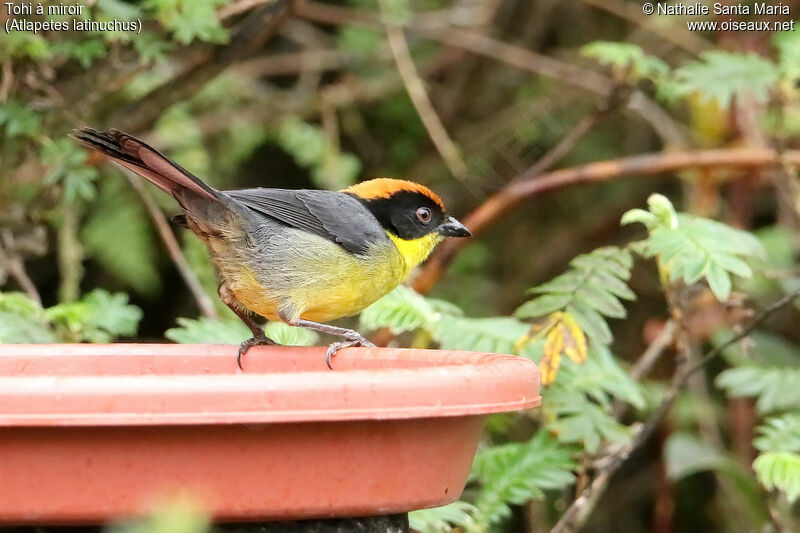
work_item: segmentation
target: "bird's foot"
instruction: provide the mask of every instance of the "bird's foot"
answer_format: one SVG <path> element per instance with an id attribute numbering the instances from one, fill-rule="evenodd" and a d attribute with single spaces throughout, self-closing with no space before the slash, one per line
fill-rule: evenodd
<path id="1" fill-rule="evenodd" d="M 237 356 L 237 364 L 241 370 L 243 370 L 242 361 L 243 356 L 251 347 L 267 345 L 276 345 L 277 343 L 270 339 L 262 332 L 260 335 L 255 335 L 251 338 L 246 340 L 240 344 Z"/>
<path id="2" fill-rule="evenodd" d="M 352 331 L 345 335 L 345 340 L 332 343 L 327 349 L 325 361 L 329 369 L 333 370 L 332 365 L 332 358 L 340 349 L 357 346 L 370 347 L 375 347 L 375 345 L 357 332 Z"/>

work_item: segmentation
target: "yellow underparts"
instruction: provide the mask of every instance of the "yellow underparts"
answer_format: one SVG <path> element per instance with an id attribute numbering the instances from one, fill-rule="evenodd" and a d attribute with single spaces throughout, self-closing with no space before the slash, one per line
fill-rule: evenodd
<path id="1" fill-rule="evenodd" d="M 270 320 L 281 320 L 280 313 L 287 313 L 289 317 L 324 322 L 355 314 L 389 292 L 405 279 L 409 272 L 426 258 L 443 238 L 436 232 L 417 239 L 407 240 L 388 234 L 395 246 L 396 250 L 389 246 L 375 250 L 367 257 L 353 255 L 337 245 L 327 242 L 318 242 L 316 237 L 308 237 L 305 249 L 309 250 L 308 256 L 298 260 L 295 264 L 282 267 L 297 273 L 297 277 L 283 285 L 268 287 L 270 281 L 275 279 L 263 278 L 249 267 L 238 262 L 231 262 L 220 266 L 229 287 L 242 306 Z"/>

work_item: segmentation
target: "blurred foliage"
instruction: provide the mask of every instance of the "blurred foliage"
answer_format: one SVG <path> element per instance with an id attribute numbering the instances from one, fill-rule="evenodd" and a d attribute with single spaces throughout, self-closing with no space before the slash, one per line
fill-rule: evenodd
<path id="1" fill-rule="evenodd" d="M 216 296 L 218 280 L 202 241 L 173 227 L 191 273 L 213 300 L 218 319 L 200 315 L 141 198 L 115 168 L 89 156 L 65 136 L 77 125 L 131 129 L 216 187 L 343 188 L 365 177 L 398 176 L 428 184 L 447 200 L 450 213 L 460 217 L 502 190 L 589 118 L 592 125 L 554 165 L 563 167 L 651 152 L 651 162 L 678 149 L 738 150 L 742 163 L 665 172 L 663 176 L 553 191 L 547 200 L 533 199 L 492 223 L 460 253 L 429 296 L 403 285 L 360 314 L 363 333 L 388 329 L 395 345 L 517 354 L 537 362 L 543 372 L 542 406 L 534 411 L 491 416 L 463 501 L 411 514 L 412 528 L 422 532 L 547 530 L 615 450 L 623 449 L 662 400 L 672 375 L 684 360 L 728 340 L 755 310 L 800 287 L 800 181 L 788 157 L 772 169 L 746 159 L 753 149 L 797 150 L 800 133 L 800 32 L 688 33 L 680 18 L 654 15 L 644 24 L 620 18 L 600 3 L 420 0 L 337 0 L 339 22 L 289 15 L 267 42 L 246 46 L 269 6 L 245 6 L 225 0 L 99 0 L 85 4 L 83 19 L 143 21 L 141 32 L 11 32 L 0 40 L 0 342 L 108 342 L 119 339 L 238 344 L 251 333 Z M 583 531 L 704 530 L 800 530 L 796 500 L 800 492 L 800 340 L 798 302 L 722 353 L 678 398 L 669 418 L 659 426 L 659 446 L 647 444 L 616 477 Z M 401 25 L 425 91 L 468 166 L 467 177 L 455 181 L 443 164 L 399 77 L 381 23 Z M 180 505 L 138 522 L 113 526 L 114 532 L 208 531 L 208 518 Z M 662 329 L 665 317 L 680 323 L 680 335 L 643 378 L 630 368 Z M 308 331 L 270 322 L 266 333 L 283 344 L 308 345 L 324 341 Z M 172 200 L 150 188 L 166 219 L 180 211 Z M 489 56 L 463 51 L 469 43 Z"/>
<path id="2" fill-rule="evenodd" d="M 90 342 L 107 343 L 119 337 L 131 337 L 136 334 L 138 324 L 142 317 L 142 311 L 137 307 L 128 303 L 128 296 L 122 293 L 112 294 L 102 289 L 96 289 L 86 294 L 80 301 L 61 303 L 44 309 L 24 294 L 15 292 L 0 292 L 0 343 Z"/>

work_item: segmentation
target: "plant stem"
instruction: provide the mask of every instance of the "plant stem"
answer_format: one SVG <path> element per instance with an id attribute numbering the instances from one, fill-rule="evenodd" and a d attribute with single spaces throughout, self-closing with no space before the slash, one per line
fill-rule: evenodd
<path id="1" fill-rule="evenodd" d="M 80 296 L 80 284 L 84 271 L 82 263 L 84 254 L 78 238 L 79 222 L 79 209 L 77 204 L 62 202 L 61 207 L 61 222 L 58 232 L 58 261 L 60 274 L 59 301 L 64 302 L 77 300 Z"/>

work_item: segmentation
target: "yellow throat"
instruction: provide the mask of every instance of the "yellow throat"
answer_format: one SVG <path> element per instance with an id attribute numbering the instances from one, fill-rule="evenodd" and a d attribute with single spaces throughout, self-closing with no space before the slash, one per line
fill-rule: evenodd
<path id="1" fill-rule="evenodd" d="M 403 258 L 405 263 L 405 276 L 415 267 L 427 258 L 438 243 L 442 241 L 444 237 L 435 231 L 417 239 L 406 240 L 394 235 L 387 231 L 386 233 L 393 242 Z"/>

